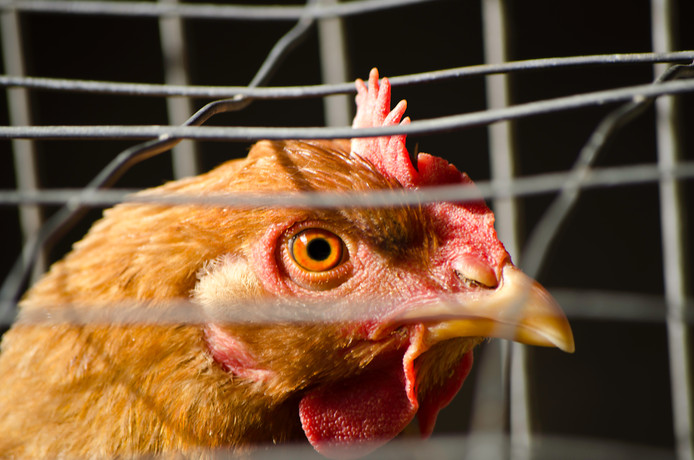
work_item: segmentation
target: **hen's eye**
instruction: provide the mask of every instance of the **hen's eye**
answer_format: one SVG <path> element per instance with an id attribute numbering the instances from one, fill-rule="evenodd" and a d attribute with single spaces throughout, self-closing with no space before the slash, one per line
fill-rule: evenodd
<path id="1" fill-rule="evenodd" d="M 322 272 L 330 270 L 336 267 L 343 259 L 344 247 L 344 243 L 338 236 L 331 232 L 323 229 L 311 228 L 302 231 L 293 237 L 290 242 L 290 254 L 296 263 L 305 270 L 313 272 Z"/>

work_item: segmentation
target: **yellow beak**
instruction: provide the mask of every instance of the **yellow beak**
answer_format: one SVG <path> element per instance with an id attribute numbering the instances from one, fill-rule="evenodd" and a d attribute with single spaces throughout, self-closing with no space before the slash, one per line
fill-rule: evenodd
<path id="1" fill-rule="evenodd" d="M 503 338 L 531 345 L 557 347 L 566 352 L 573 352 L 575 348 L 572 331 L 566 317 L 556 302 L 542 286 L 509 263 L 503 269 L 500 283 L 495 289 L 476 294 L 463 294 L 459 302 L 438 302 L 423 306 L 409 311 L 402 316 L 403 320 L 428 323 L 428 340 L 437 343 L 448 339 L 462 337 L 492 337 Z"/>

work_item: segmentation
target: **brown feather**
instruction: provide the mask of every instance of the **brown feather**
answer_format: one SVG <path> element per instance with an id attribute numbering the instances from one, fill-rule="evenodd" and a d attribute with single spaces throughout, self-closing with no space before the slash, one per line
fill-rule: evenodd
<path id="1" fill-rule="evenodd" d="M 22 324 L 22 318 L 32 312 L 56 310 L 67 307 L 114 306 L 124 302 L 139 302 L 164 310 L 168 301 L 191 299 L 199 272 L 219 257 L 232 255 L 248 262 L 252 246 L 269 226 L 277 222 L 299 222 L 309 219 L 328 221 L 363 237 L 378 251 L 398 261 L 406 257 L 403 248 L 421 248 L 415 257 L 421 265 L 436 241 L 424 228 L 421 209 L 414 207 L 380 210 L 347 209 L 319 211 L 288 209 L 183 206 L 125 203 L 106 211 L 81 242 L 28 292 L 22 303 L 20 321 L 3 338 L 0 359 L 0 455 L 21 457 L 104 456 L 182 451 L 195 452 L 204 448 L 241 448 L 253 443 L 271 443 L 303 438 L 297 415 L 297 394 L 306 388 L 357 373 L 375 358 L 400 344 L 397 334 L 376 345 L 359 341 L 359 337 L 337 333 L 337 326 L 292 324 L 229 326 L 260 362 L 282 377 L 263 385 L 234 377 L 212 359 L 203 340 L 203 325 Z M 400 187 L 393 179 L 385 179 L 371 164 L 347 152 L 344 142 L 262 141 L 254 146 L 246 159 L 228 162 L 206 174 L 148 190 L 143 194 L 208 194 L 239 191 L 369 190 Z M 238 298 L 254 299 L 264 289 L 250 278 L 233 290 Z M 461 357 L 458 350 L 451 362 Z"/>

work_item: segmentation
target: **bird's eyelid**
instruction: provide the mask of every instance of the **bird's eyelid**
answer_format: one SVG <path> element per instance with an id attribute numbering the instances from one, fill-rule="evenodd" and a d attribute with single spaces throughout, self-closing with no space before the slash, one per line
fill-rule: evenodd
<path id="1" fill-rule="evenodd" d="M 488 288 L 494 288 L 498 286 L 499 282 L 497 275 L 494 269 L 476 257 L 471 255 L 465 255 L 456 258 L 452 263 L 452 267 L 458 276 L 465 279 L 476 283 Z"/>
<path id="2" fill-rule="evenodd" d="M 345 251 L 347 251 L 347 255 L 354 250 L 355 245 L 353 239 L 349 233 L 344 231 L 344 228 L 326 221 L 318 219 L 309 219 L 297 222 L 287 228 L 282 237 L 287 242 L 294 238 L 306 230 L 316 230 L 319 232 L 326 232 L 334 234 L 335 237 L 343 242 Z"/>

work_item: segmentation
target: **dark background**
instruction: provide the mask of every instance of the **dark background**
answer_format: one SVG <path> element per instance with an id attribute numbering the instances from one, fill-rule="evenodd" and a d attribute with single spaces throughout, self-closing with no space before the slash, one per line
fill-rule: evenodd
<path id="1" fill-rule="evenodd" d="M 674 448 L 666 329 L 664 323 L 572 319 L 577 348 L 574 355 L 543 349 L 530 350 L 532 402 L 535 432 L 635 443 L 670 450 Z M 539 279 L 545 287 L 663 296 L 663 283 L 658 186 L 654 184 L 586 190 L 561 232 Z M 378 66 L 382 76 L 393 76 L 484 63 L 480 1 L 442 1 L 348 17 L 345 22 L 350 78 L 366 78 L 371 67 Z M 157 20 L 150 18 L 23 13 L 21 22 L 28 75 L 130 82 L 163 83 L 164 75 Z M 650 2 L 641 0 L 561 2 L 549 0 L 527 1 L 511 0 L 510 60 L 591 54 L 650 52 Z M 292 22 L 199 20 L 185 20 L 188 64 L 194 85 L 247 85 L 275 42 L 292 26 Z M 614 106 L 567 111 L 524 119 L 513 125 L 518 151 L 518 176 L 568 170 L 596 125 Z M 164 99 L 35 91 L 31 93 L 34 125 L 168 124 Z M 651 65 L 625 65 L 546 70 L 512 75 L 511 98 L 516 103 L 649 82 L 653 79 Z M 82 187 L 131 141 L 38 141 L 43 188 Z M 416 120 L 485 109 L 484 79 L 470 78 L 394 89 L 393 100 L 407 98 L 409 117 Z M 408 138 L 409 145 L 419 144 L 420 150 L 448 158 L 477 181 L 490 178 L 486 127 Z M 262 126 L 323 126 L 323 107 L 320 99 L 257 102 L 239 113 L 215 117 L 210 124 Z M 598 167 L 654 163 L 656 156 L 653 109 L 619 131 L 597 163 Z M 321 84 L 317 35 L 315 28 L 303 44 L 289 54 L 269 85 Z M 0 280 L 7 274 L 20 249 L 21 238 L 16 207 L 0 206 Z M 130 188 L 153 187 L 173 178 L 170 157 L 167 153 L 134 167 L 116 186 Z M 473 374 L 457 401 L 441 415 L 437 434 L 465 432 L 470 420 L 465 413 L 475 389 Z M 204 171 L 228 159 L 245 155 L 250 144 L 241 142 L 204 142 L 197 146 Z M 555 195 L 547 194 L 521 199 L 521 226 L 523 242 Z M 694 49 L 694 1 L 679 0 L 677 49 Z M 683 118 L 683 160 L 694 161 L 694 94 L 678 97 Z M 0 141 L 0 190 L 15 189 L 10 141 Z M 51 251 L 53 261 L 62 256 L 100 214 L 94 210 Z M 691 234 L 694 185 L 691 180 L 683 182 L 687 223 L 685 234 Z M 685 260 L 694 258 L 692 240 L 688 237 Z M 0 123 L 8 125 L 6 110 L 0 110 Z M 0 93 L 0 107 L 6 107 L 6 98 Z M 196 109 L 207 101 L 194 101 Z"/>

